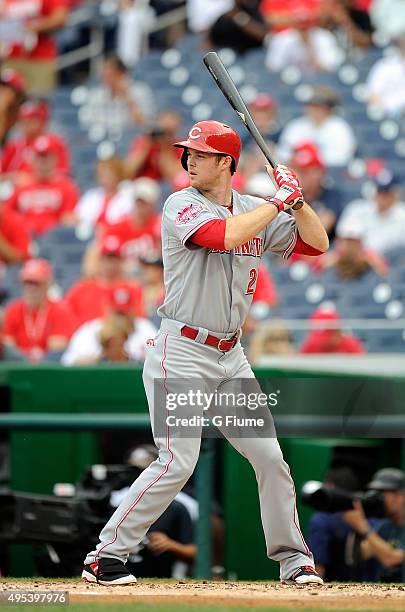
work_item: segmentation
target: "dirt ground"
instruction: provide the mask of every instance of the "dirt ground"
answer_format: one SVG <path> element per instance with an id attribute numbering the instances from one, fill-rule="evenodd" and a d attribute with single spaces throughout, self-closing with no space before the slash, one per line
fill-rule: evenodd
<path id="1" fill-rule="evenodd" d="M 69 591 L 71 602 L 129 603 L 133 601 L 150 603 L 183 604 L 209 604 L 220 607 L 225 604 L 241 608 L 269 606 L 320 609 L 387 610 L 405 610 L 405 585 L 339 584 L 329 584 L 322 586 L 307 586 L 283 585 L 279 583 L 211 581 L 197 580 L 171 581 L 140 579 L 136 585 L 123 587 L 107 587 L 84 583 L 80 580 L 14 579 L 2 578 L 0 582 L 0 591 L 19 590 L 48 590 Z"/>

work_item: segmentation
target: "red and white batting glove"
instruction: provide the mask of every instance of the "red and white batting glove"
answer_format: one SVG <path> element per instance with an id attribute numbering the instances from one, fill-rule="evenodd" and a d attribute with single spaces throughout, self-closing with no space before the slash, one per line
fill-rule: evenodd
<path id="1" fill-rule="evenodd" d="M 273 196 L 265 199 L 270 203 L 276 206 L 279 212 L 287 210 L 291 208 L 297 210 L 302 207 L 304 202 L 302 193 L 301 189 L 297 186 L 293 184 L 284 183 Z"/>
<path id="2" fill-rule="evenodd" d="M 278 188 L 285 184 L 289 184 L 295 186 L 299 188 L 301 187 L 297 176 L 295 172 L 290 168 L 286 166 L 281 164 L 277 164 L 274 168 L 274 177 L 276 184 Z"/>

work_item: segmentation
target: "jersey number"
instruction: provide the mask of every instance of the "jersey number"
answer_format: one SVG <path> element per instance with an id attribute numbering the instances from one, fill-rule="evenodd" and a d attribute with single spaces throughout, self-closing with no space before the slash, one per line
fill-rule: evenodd
<path id="1" fill-rule="evenodd" d="M 249 272 L 249 277 L 250 279 L 247 286 L 246 295 L 252 295 L 254 294 L 257 277 L 258 274 L 256 269 L 252 268 Z"/>

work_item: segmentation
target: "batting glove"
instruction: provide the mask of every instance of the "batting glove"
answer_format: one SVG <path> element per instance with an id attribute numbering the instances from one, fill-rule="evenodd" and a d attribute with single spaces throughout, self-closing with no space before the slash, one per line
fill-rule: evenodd
<path id="1" fill-rule="evenodd" d="M 274 168 L 274 177 L 276 184 L 278 188 L 282 187 L 285 184 L 289 184 L 294 186 L 300 188 L 299 180 L 295 172 L 290 168 L 284 165 L 278 164 Z"/>
<path id="2" fill-rule="evenodd" d="M 300 188 L 293 184 L 288 184 L 286 183 L 281 186 L 273 197 L 266 198 L 267 201 L 272 204 L 275 205 L 279 212 L 287 210 L 291 208 L 297 210 L 302 207 L 304 202 L 302 192 Z"/>

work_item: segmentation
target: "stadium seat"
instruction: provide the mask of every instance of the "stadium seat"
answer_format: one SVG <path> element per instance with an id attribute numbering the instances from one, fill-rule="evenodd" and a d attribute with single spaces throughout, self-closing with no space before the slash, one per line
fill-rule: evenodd
<path id="1" fill-rule="evenodd" d="M 368 330 L 367 337 L 367 347 L 370 352 L 385 352 L 383 353 L 405 352 L 405 341 L 403 335 L 403 330 L 397 329 L 390 330 Z"/>
<path id="2" fill-rule="evenodd" d="M 21 293 L 21 288 L 19 280 L 19 274 L 21 269 L 21 265 L 10 265 L 5 268 L 5 272 L 1 289 L 2 289 L 2 306 L 6 305 L 9 301 L 18 297 Z"/>

